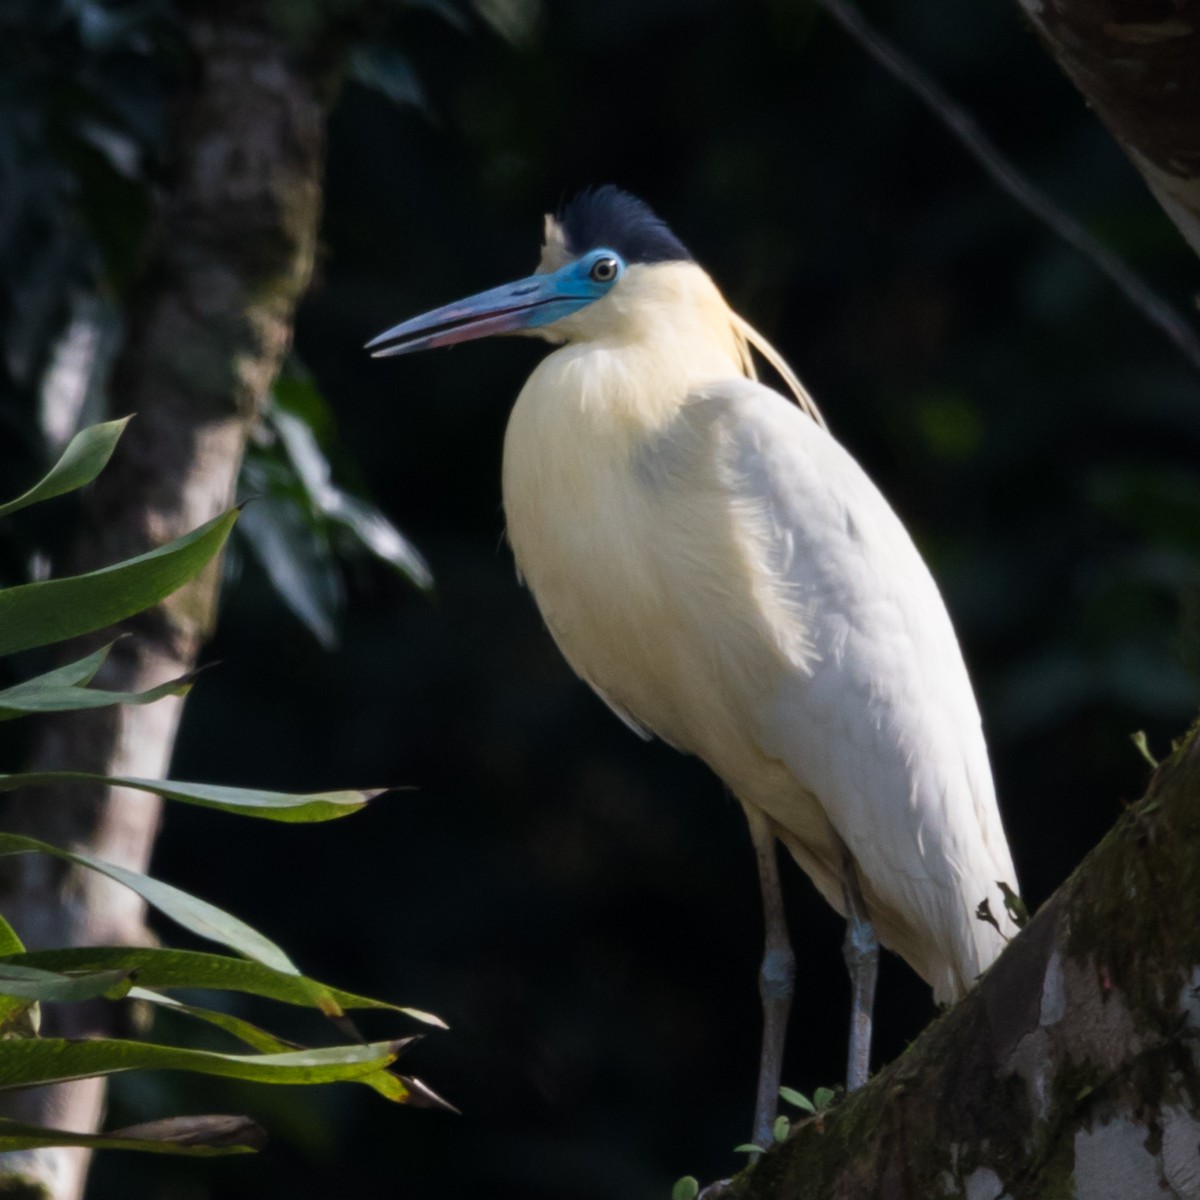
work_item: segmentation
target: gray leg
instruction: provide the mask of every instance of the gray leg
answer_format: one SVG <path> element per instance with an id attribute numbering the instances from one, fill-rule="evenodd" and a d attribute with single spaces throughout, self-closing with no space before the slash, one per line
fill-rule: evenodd
<path id="1" fill-rule="evenodd" d="M 847 927 L 843 952 L 850 976 L 852 998 L 847 1080 L 848 1092 L 863 1086 L 868 1079 L 872 1030 L 873 1008 L 878 966 L 879 946 L 863 899 L 855 865 L 848 853 L 844 868 L 843 889 L 846 906 Z"/>
<path id="2" fill-rule="evenodd" d="M 772 1131 L 777 1111 L 787 1021 L 793 994 L 795 959 L 788 937 L 779 883 L 775 833 L 770 820 L 758 810 L 747 806 L 746 811 L 757 860 L 765 920 L 765 947 L 759 978 L 764 1018 L 764 1027 L 752 1141 L 765 1148 L 773 1143 Z"/>

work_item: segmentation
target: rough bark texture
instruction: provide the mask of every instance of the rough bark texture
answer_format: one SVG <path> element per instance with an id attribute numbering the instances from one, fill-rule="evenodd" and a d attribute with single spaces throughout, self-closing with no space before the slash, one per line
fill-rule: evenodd
<path id="1" fill-rule="evenodd" d="M 901 1058 L 881 1071 L 867 1086 L 817 1119 L 809 1120 L 719 1194 L 738 1200 L 1070 1200 L 1197 1200 L 1200 1196 L 1200 732 L 1194 731 L 1187 745 L 1157 770 L 1148 791 L 1037 915 L 969 996 L 931 1026 Z"/>
<path id="2" fill-rule="evenodd" d="M 185 23 L 193 58 L 191 79 L 177 106 L 172 169 L 145 252 L 142 282 L 130 305 L 128 335 L 110 386 L 113 410 L 136 413 L 114 459 L 86 500 L 86 527 L 65 567 L 80 572 L 143 552 L 203 523 L 230 505 L 246 439 L 289 343 L 294 309 L 310 278 L 318 229 L 324 146 L 324 108 L 312 76 L 252 3 L 197 5 Z M 143 904 L 131 893 L 94 874 L 36 856 L 22 856 L 0 882 L 0 907 L 30 947 L 145 940 Z M 13 799 L 4 825 L 141 871 L 147 864 L 160 817 L 159 799 L 126 790 L 79 787 Z M 182 701 L 168 698 L 153 705 L 50 717 L 40 728 L 32 769 L 77 768 L 113 774 L 163 776 L 169 763 Z M 192 669 L 214 618 L 220 574 L 216 566 L 156 610 L 131 621 L 96 685 L 119 690 L 141 690 Z M 0 1157 L 0 1194 L 50 1195 L 63 1200 L 81 1195 L 87 1155 L 71 1149 Z M 73 1130 L 96 1129 L 103 1103 L 103 1081 L 88 1080 L 25 1094 L 5 1112 Z M 58 1034 L 99 1033 L 102 1014 L 79 1005 L 62 1007 Z"/>
<path id="3" fill-rule="evenodd" d="M 1200 255 L 1200 0 L 1018 0 L 1045 44 L 1142 174 L 1153 193 L 1195 251 Z"/>

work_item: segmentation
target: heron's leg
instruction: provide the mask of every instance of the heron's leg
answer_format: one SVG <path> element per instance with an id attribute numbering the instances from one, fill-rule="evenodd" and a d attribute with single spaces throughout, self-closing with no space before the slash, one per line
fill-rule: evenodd
<path id="1" fill-rule="evenodd" d="M 862 1086 L 868 1078 L 872 1032 L 873 1008 L 878 966 L 879 946 L 862 894 L 855 865 L 848 853 L 844 862 L 843 889 L 846 907 L 847 926 L 843 952 L 850 976 L 852 999 L 847 1078 L 847 1090 L 852 1091 Z"/>
<path id="2" fill-rule="evenodd" d="M 777 1112 L 786 1029 L 794 988 L 795 960 L 788 936 L 779 881 L 775 832 L 769 819 L 757 809 L 745 806 L 757 860 L 765 920 L 765 944 L 759 979 L 764 1018 L 764 1026 L 752 1140 L 755 1144 L 767 1148 L 773 1141 L 773 1126 Z"/>

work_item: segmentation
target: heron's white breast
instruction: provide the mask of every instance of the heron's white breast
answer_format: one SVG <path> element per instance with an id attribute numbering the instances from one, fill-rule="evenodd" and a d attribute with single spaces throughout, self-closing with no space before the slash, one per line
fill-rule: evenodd
<path id="1" fill-rule="evenodd" d="M 748 690 L 767 688 L 793 663 L 763 613 L 779 602 L 762 558 L 765 552 L 732 516 L 728 481 L 720 477 L 719 431 L 701 407 L 687 403 L 694 382 L 664 369 L 662 347 L 647 355 L 630 346 L 585 343 L 560 349 L 537 368 L 517 401 L 506 434 L 503 481 L 508 533 L 519 568 L 565 657 L 614 707 L 674 745 L 705 757 L 736 791 L 743 778 L 762 786 L 764 773 L 779 772 L 779 786 L 795 791 L 784 770 L 764 760 L 745 725 L 745 709 L 736 702 Z M 711 363 L 691 361 L 698 378 L 736 374 L 737 368 L 727 355 L 713 354 Z M 799 642 L 800 626 L 792 622 L 778 624 Z"/>

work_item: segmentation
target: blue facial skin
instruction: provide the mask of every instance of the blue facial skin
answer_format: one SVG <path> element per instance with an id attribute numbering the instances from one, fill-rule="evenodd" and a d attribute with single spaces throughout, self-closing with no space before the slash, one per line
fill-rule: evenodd
<path id="1" fill-rule="evenodd" d="M 495 288 L 431 311 L 393 327 L 366 344 L 375 357 L 392 356 L 488 336 L 544 326 L 575 313 L 602 298 L 619 281 L 627 267 L 619 254 L 601 246 L 549 274 L 534 274 L 522 280 Z"/>
<path id="2" fill-rule="evenodd" d="M 538 307 L 531 310 L 524 327 L 537 327 L 551 323 L 578 311 L 603 297 L 623 275 L 626 265 L 619 255 L 606 248 L 598 248 L 548 275 L 534 275 L 513 290 L 519 292 L 524 288 L 539 288 L 542 295 L 555 297 L 540 302 Z"/>

